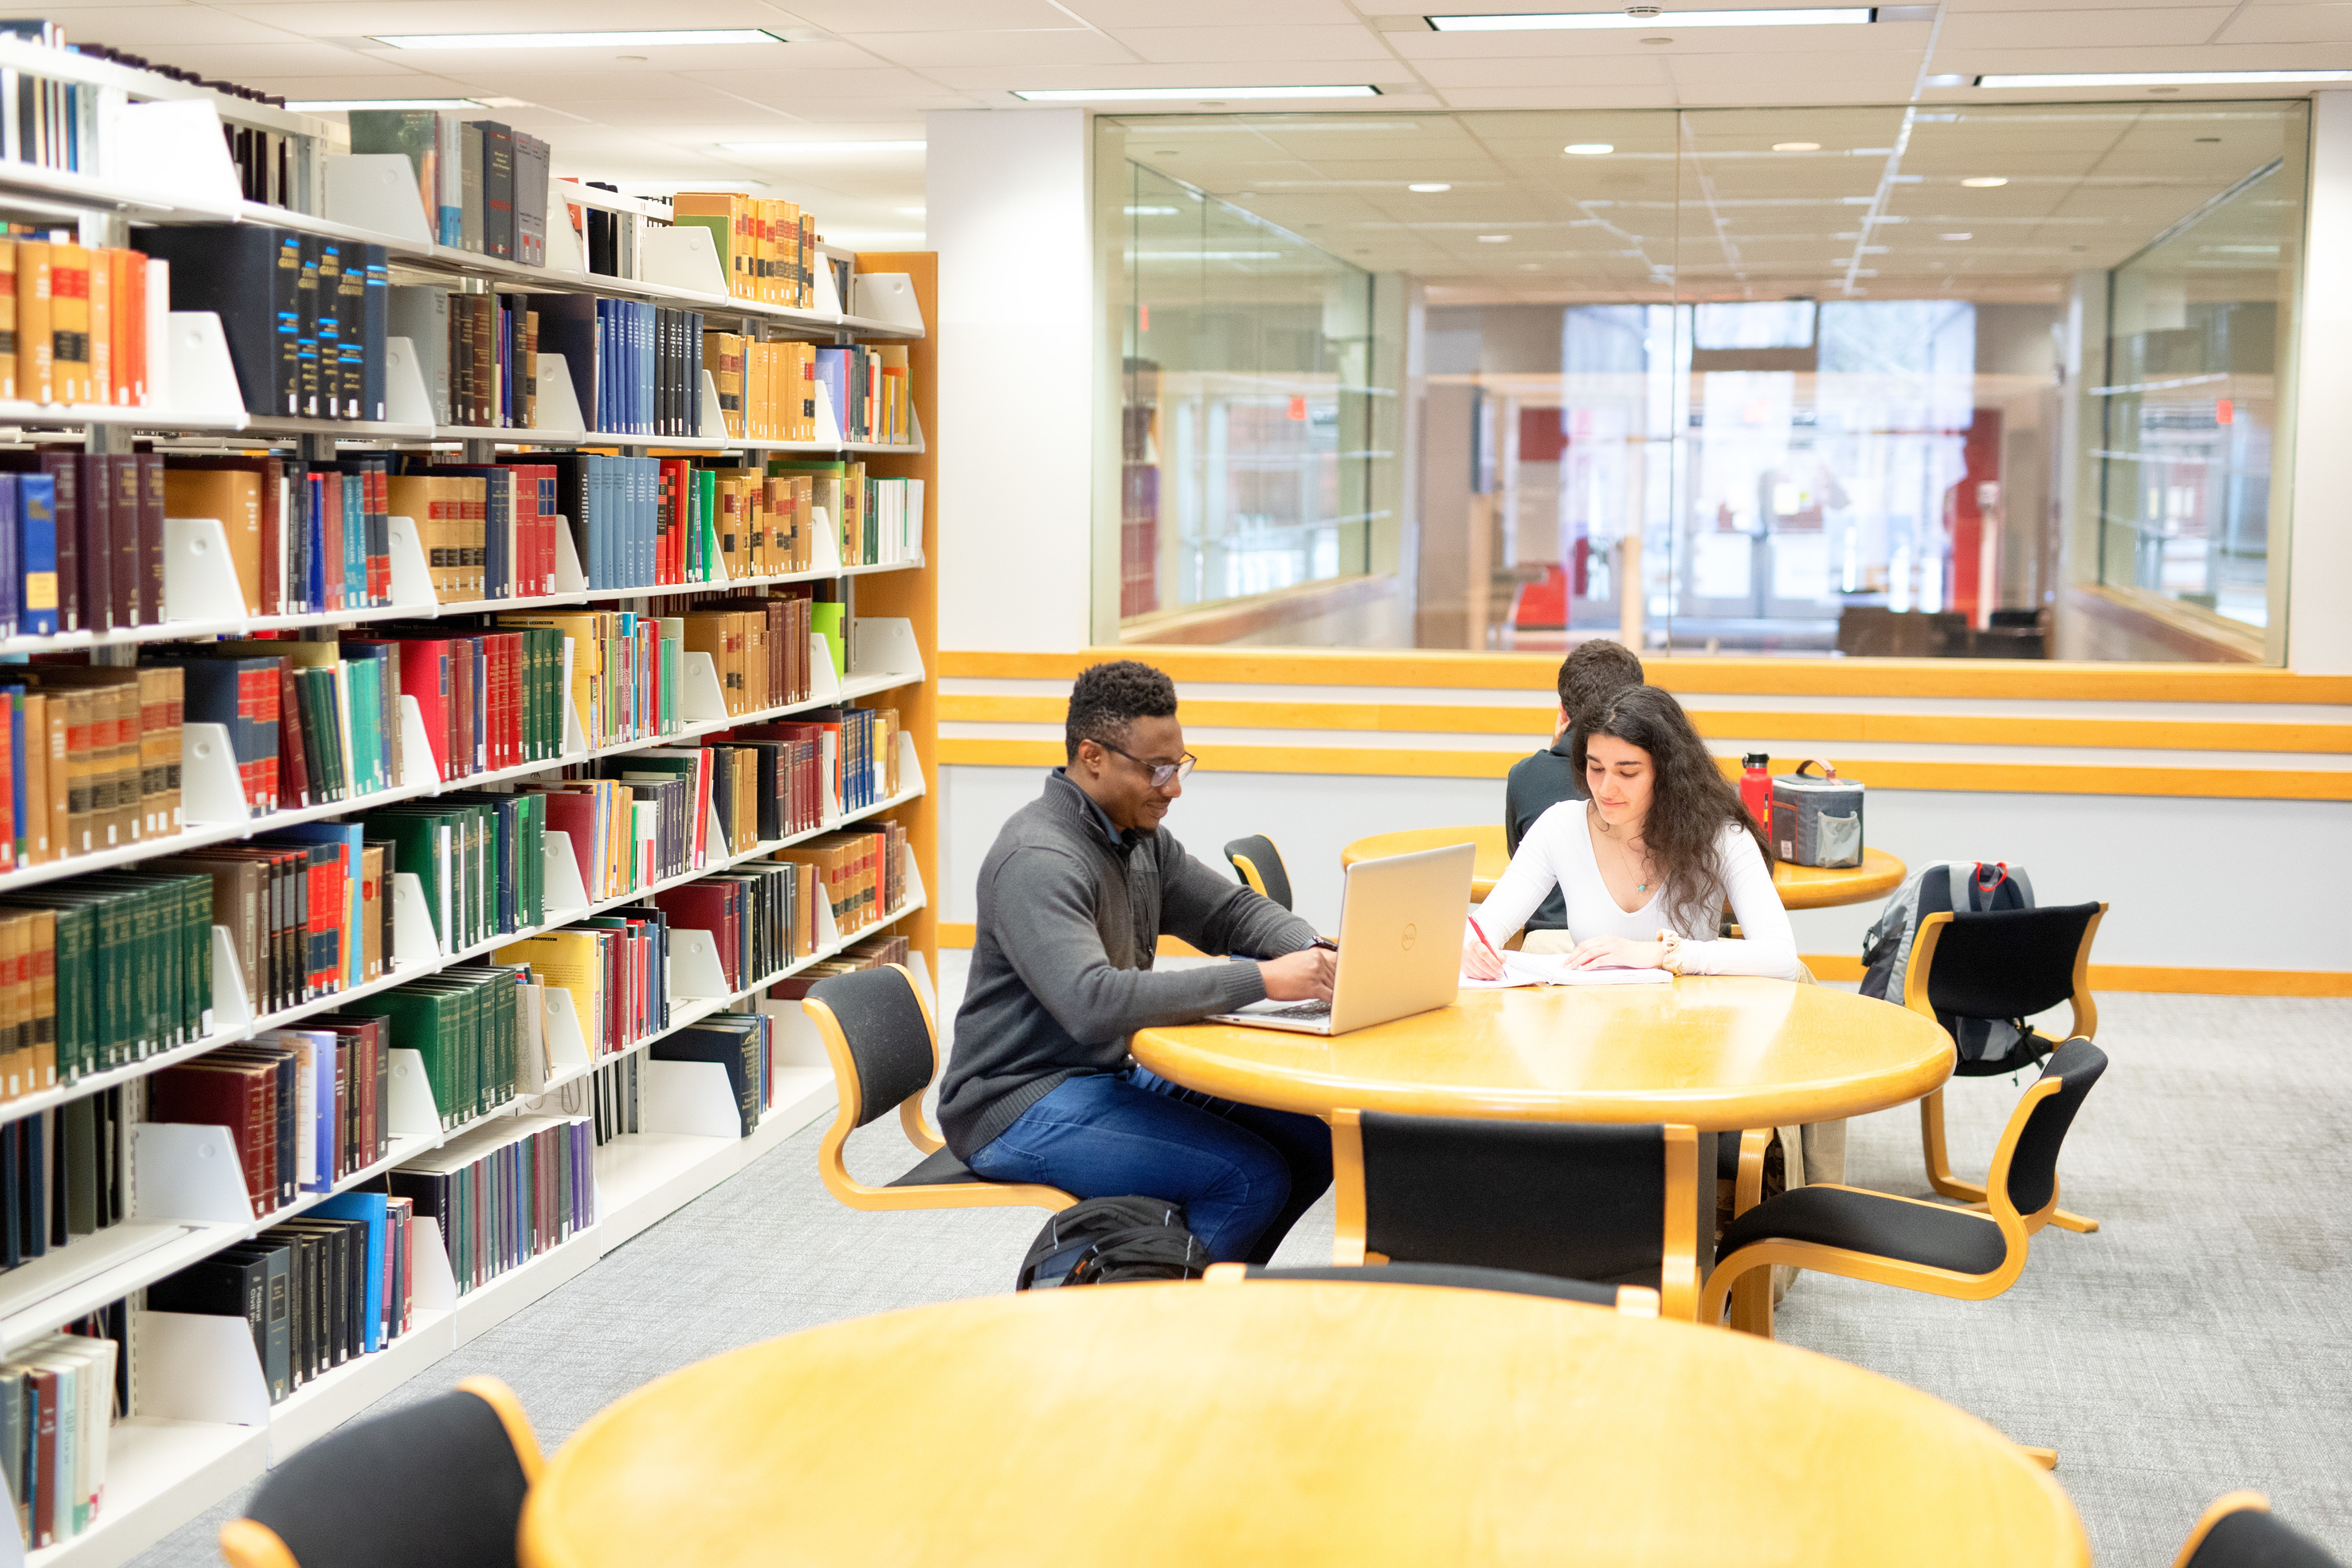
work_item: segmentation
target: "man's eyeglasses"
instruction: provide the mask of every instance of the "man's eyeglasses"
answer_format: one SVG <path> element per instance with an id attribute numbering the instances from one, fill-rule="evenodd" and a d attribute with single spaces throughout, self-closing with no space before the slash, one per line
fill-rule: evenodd
<path id="1" fill-rule="evenodd" d="M 1187 778 L 1196 766 L 1199 759 L 1188 752 L 1178 762 L 1171 763 L 1154 763 L 1135 756 L 1120 748 L 1105 742 L 1097 742 L 1106 750 L 1124 757 L 1148 771 L 1151 786 L 1156 789 L 1165 789 L 1170 784 Z"/>

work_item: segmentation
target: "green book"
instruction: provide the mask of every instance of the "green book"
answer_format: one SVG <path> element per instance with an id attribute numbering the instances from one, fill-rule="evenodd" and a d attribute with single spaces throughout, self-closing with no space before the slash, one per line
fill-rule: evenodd
<path id="1" fill-rule="evenodd" d="M 472 1113 L 460 1111 L 456 1061 L 459 1047 L 454 1023 L 455 1001 L 446 990 L 426 984 L 394 988 L 354 1000 L 343 1010 L 356 1016 L 380 1016 L 387 1018 L 389 1048 L 417 1050 L 422 1058 L 443 1131 L 450 1130 Z"/>

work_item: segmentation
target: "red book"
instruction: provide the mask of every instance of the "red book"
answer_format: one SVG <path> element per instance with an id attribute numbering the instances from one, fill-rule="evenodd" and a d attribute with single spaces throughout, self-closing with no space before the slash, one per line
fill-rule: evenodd
<path id="1" fill-rule="evenodd" d="M 717 879 L 706 879 L 660 892 L 654 899 L 655 905 L 669 916 L 672 925 L 709 931 L 718 951 L 723 973 L 731 988 L 742 984 L 738 951 L 740 938 L 734 894 L 740 894 L 741 884 Z"/>
<path id="2" fill-rule="evenodd" d="M 367 563 L 367 589 L 371 604 L 381 605 L 391 603 L 390 576 L 390 559 L 388 552 L 371 552 Z M 372 517 L 389 514 L 388 469 L 372 468 L 364 473 L 362 485 L 367 509 Z"/>
<path id="3" fill-rule="evenodd" d="M 33 1543 L 39 1548 L 55 1544 L 57 1522 L 55 1513 L 56 1487 L 50 1483 L 58 1462 L 58 1416 L 59 1375 L 55 1371 L 32 1368 L 27 1374 L 36 1393 L 39 1416 L 34 1440 L 40 1484 L 32 1487 Z"/>
<path id="4" fill-rule="evenodd" d="M 265 1121 L 266 1098 L 275 1087 L 275 1067 L 211 1058 L 166 1068 L 149 1079 L 149 1121 L 223 1126 L 229 1131 L 244 1173 L 256 1217 L 268 1214 L 275 1195 L 271 1182 L 274 1173 L 264 1163 L 275 1152 L 275 1108 Z"/>
<path id="5" fill-rule="evenodd" d="M 403 695 L 417 698 L 426 735 L 436 746 L 437 776 L 446 782 L 461 776 L 456 770 L 457 754 L 450 744 L 453 674 L 452 644 L 446 639 L 399 639 L 395 644 L 400 663 L 400 688 Z"/>
<path id="6" fill-rule="evenodd" d="M 589 792 L 551 791 L 545 794 L 546 829 L 568 833 L 583 883 L 592 900 L 603 896 L 603 868 L 595 863 L 594 847 L 597 842 L 597 795 Z"/>
<path id="7" fill-rule="evenodd" d="M 299 721 L 284 726 L 279 734 L 279 798 L 292 806 L 308 807 L 311 803 L 307 767 L 307 753 Z M 280 713 L 299 711 L 294 689 L 295 672 L 289 660 L 280 667 Z"/>

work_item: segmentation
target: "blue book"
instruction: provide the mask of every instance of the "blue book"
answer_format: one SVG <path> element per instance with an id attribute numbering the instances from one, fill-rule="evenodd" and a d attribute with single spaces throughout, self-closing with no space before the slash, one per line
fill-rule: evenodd
<path id="1" fill-rule="evenodd" d="M 324 1219 L 365 1221 L 368 1226 L 366 1288 L 367 1309 L 362 1318 L 364 1352 L 372 1353 L 382 1349 L 388 1336 L 383 1274 L 386 1248 L 387 1194 L 354 1192 L 336 1194 L 313 1207 L 312 1215 Z"/>

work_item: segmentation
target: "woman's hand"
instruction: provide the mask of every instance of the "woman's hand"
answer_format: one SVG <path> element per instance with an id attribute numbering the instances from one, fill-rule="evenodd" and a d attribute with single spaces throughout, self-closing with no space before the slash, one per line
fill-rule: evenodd
<path id="1" fill-rule="evenodd" d="M 1462 973 L 1470 977 L 1481 980 L 1496 980 L 1504 977 L 1505 972 L 1503 963 L 1481 935 L 1475 922 L 1465 922 L 1462 956 Z"/>
<path id="2" fill-rule="evenodd" d="M 1622 968 L 1646 968 L 1658 966 L 1663 953 L 1663 944 L 1657 942 L 1633 942 L 1616 935 L 1601 935 L 1587 939 L 1576 946 L 1564 961 L 1562 967 L 1571 969 Z"/>

